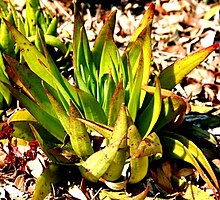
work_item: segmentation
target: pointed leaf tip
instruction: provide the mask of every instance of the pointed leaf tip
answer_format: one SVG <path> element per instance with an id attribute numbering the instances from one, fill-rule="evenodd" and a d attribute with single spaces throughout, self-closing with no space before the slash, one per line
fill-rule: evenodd
<path id="1" fill-rule="evenodd" d="M 214 50 L 218 48 L 220 45 L 219 43 L 215 43 L 212 45 L 211 46 Z"/>
<path id="2" fill-rule="evenodd" d="M 155 3 L 151 2 L 148 6 L 148 10 L 150 10 L 154 11 L 155 9 Z"/>

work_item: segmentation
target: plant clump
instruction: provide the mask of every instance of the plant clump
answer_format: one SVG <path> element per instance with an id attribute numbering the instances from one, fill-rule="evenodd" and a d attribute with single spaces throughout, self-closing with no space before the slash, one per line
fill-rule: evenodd
<path id="1" fill-rule="evenodd" d="M 73 52 L 74 78 L 74 86 L 70 84 L 60 73 L 45 43 L 45 36 L 41 31 L 37 31 L 35 36 L 40 44 L 42 52 L 33 44 L 11 23 L 3 18 L 6 27 L 14 39 L 17 46 L 20 50 L 23 62 L 17 60 L 8 55 L 3 55 L 7 63 L 7 70 L 8 75 L 21 91 L 4 81 L 1 82 L 11 93 L 27 110 L 21 110 L 16 112 L 8 122 L 13 125 L 14 131 L 12 135 L 29 141 L 37 140 L 40 147 L 51 161 L 51 163 L 38 179 L 33 199 L 44 199 L 51 191 L 51 184 L 55 185 L 61 182 L 60 171 L 69 165 L 80 174 L 82 179 L 95 184 L 103 183 L 112 191 L 102 190 L 99 196 L 117 199 L 143 199 L 149 194 L 150 184 L 131 198 L 125 192 L 119 193 L 114 190 L 125 191 L 130 185 L 144 183 L 145 178 L 150 174 L 149 169 L 152 164 L 166 158 L 181 160 L 190 164 L 196 169 L 203 180 L 212 190 L 216 197 L 219 186 L 216 176 L 205 156 L 199 148 L 191 141 L 182 135 L 175 132 L 174 128 L 180 125 L 188 111 L 189 105 L 185 99 L 172 92 L 173 88 L 193 69 L 219 46 L 214 44 L 182 59 L 161 71 L 151 71 L 153 59 L 151 45 L 151 29 L 155 9 L 155 5 L 151 3 L 143 18 L 123 54 L 121 56 L 114 41 L 113 34 L 116 16 L 116 11 L 112 12 L 106 21 L 97 37 L 92 49 L 90 49 L 85 29 L 79 12 L 75 5 L 74 16 Z M 179 177 L 170 175 L 169 179 L 174 179 L 172 187 L 181 187 L 188 191 L 191 186 L 198 191 L 195 184 L 190 185 Z M 163 174 L 158 169 L 157 174 Z"/>

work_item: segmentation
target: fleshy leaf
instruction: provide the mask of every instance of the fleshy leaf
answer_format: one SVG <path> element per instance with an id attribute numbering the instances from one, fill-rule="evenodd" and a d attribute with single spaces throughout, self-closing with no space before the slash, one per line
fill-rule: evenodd
<path id="1" fill-rule="evenodd" d="M 63 128 L 58 119 L 53 117 L 43 110 L 35 103 L 26 96 L 18 91 L 16 89 L 5 83 L 4 83 L 6 86 L 16 98 L 22 102 L 22 103 L 30 112 L 39 122 L 41 125 L 55 137 L 60 141 L 63 141 L 64 137 L 66 134 Z M 49 122 L 51 123 L 48 123 Z"/>
<path id="2" fill-rule="evenodd" d="M 186 101 L 182 98 L 176 95 L 173 95 L 167 98 L 164 98 L 162 102 L 162 106 L 161 110 L 160 115 L 153 129 L 153 131 L 157 132 L 159 130 L 164 126 L 171 122 L 177 117 L 179 116 L 179 120 L 182 120 L 185 115 L 187 109 L 187 105 Z M 177 120 L 175 123 L 175 124 L 179 125 L 179 121 Z"/>
<path id="3" fill-rule="evenodd" d="M 37 182 L 35 190 L 33 196 L 33 200 L 45 199 L 46 195 L 47 196 L 51 191 L 52 193 L 51 184 L 56 184 L 61 181 L 61 176 L 59 176 L 61 170 L 59 165 L 53 163 L 51 164 L 50 164 L 48 168 L 45 169 L 41 175 L 37 180 Z"/>
<path id="4" fill-rule="evenodd" d="M 127 138 L 126 140 L 128 127 L 127 122 L 127 117 L 125 105 L 123 102 L 122 104 L 119 111 L 119 112 L 112 134 L 112 136 L 109 141 L 111 143 L 113 143 L 123 138 L 119 147 L 120 150 L 116 153 L 115 157 L 112 162 L 111 164 L 103 176 L 103 178 L 104 178 L 109 181 L 114 181 L 120 178 L 122 171 L 123 170 L 126 158 L 127 142 Z"/>
<path id="5" fill-rule="evenodd" d="M 106 124 L 107 122 L 106 116 L 101 106 L 97 101 L 94 96 L 76 87 L 74 87 L 74 88 L 77 93 L 82 104 L 83 111 L 86 119 L 91 120 L 102 123 Z"/>
<path id="6" fill-rule="evenodd" d="M 158 119 L 161 112 L 162 103 L 161 90 L 160 84 L 158 79 L 156 76 L 155 81 L 156 85 L 156 89 L 153 97 L 150 102 L 146 108 L 137 120 L 137 126 L 139 131 L 141 135 L 145 138 L 150 134 Z"/>
<path id="7" fill-rule="evenodd" d="M 148 169 L 148 165 L 149 165 L 147 156 L 139 157 L 135 157 L 135 153 L 138 147 L 142 140 L 142 138 L 130 116 L 128 116 L 128 141 L 130 152 L 130 172 L 131 174 L 129 178 L 129 183 L 132 184 L 136 183 L 140 181 L 146 176 Z"/>
<path id="8" fill-rule="evenodd" d="M 110 144 L 103 149 L 96 152 L 90 156 L 87 160 L 80 163 L 79 165 L 79 169 L 83 177 L 88 180 L 92 182 L 97 182 L 101 176 L 105 173 L 111 164 L 118 150 L 120 144 L 122 140 L 122 138 Z"/>
<path id="9" fill-rule="evenodd" d="M 78 120 L 82 122 L 87 126 L 96 131 L 100 134 L 107 139 L 110 139 L 112 135 L 113 127 L 108 126 L 104 124 L 99 123 L 92 121 L 80 118 L 77 118 Z"/>
<path id="10" fill-rule="evenodd" d="M 9 70 L 13 70 L 14 77 L 15 75 L 19 81 L 20 80 L 25 88 L 25 92 L 27 92 L 34 101 L 38 103 L 39 106 L 51 115 L 55 116 L 56 115 L 52 106 L 51 105 L 49 100 L 43 88 L 41 83 L 42 81 L 38 76 L 31 71 L 25 66 L 18 63 L 17 61 L 10 57 L 6 56 L 5 57 L 5 58 L 10 66 L 11 69 Z"/>
<path id="11" fill-rule="evenodd" d="M 93 153 L 94 153 L 89 136 L 87 132 L 86 126 L 80 121 L 76 118 L 81 118 L 81 115 L 77 109 L 71 101 L 70 105 L 69 118 L 69 131 L 68 133 L 70 137 L 71 144 L 74 150 L 78 157 L 85 158 L 89 156 Z"/>
<path id="12" fill-rule="evenodd" d="M 154 13 L 155 9 L 155 5 L 154 3 L 150 3 L 148 8 L 143 17 L 138 27 L 133 35 L 132 39 L 130 41 L 128 46 L 126 50 L 126 52 L 129 52 L 130 50 L 131 45 L 132 47 L 133 42 L 135 42 L 138 37 L 143 30 L 144 28 L 148 27 L 152 24 L 153 20 Z"/>
<path id="13" fill-rule="evenodd" d="M 50 85 L 54 89 L 58 88 L 58 89 L 64 98 L 65 99 L 70 99 L 70 94 L 71 93 L 72 96 L 75 96 L 73 88 L 71 91 L 70 90 L 70 83 L 68 87 L 67 84 L 67 80 L 63 81 L 67 88 L 63 88 L 63 87 L 59 81 L 50 73 L 50 70 L 46 59 L 36 48 L 28 39 L 26 39 L 24 35 L 23 35 L 11 24 L 8 21 L 4 20 L 7 26 L 7 27 L 11 33 L 21 52 L 31 71 L 32 71 L 36 74 L 44 81 Z M 68 88 L 68 90 L 65 89 Z"/>
<path id="14" fill-rule="evenodd" d="M 198 163 L 187 147 L 182 144 L 181 142 L 176 139 L 171 138 L 167 136 L 160 136 L 160 140 L 163 147 L 164 155 L 165 155 L 172 158 L 179 159 L 183 160 L 192 164 L 198 171 L 201 177 L 208 185 L 213 191 L 214 192 L 215 192 L 215 188 L 209 179 L 205 174 L 201 167 L 200 167 Z"/>
<path id="15" fill-rule="evenodd" d="M 137 112 L 139 108 L 140 101 L 139 101 L 141 93 L 141 88 L 143 76 L 144 67 L 143 64 L 143 51 L 140 51 L 140 55 L 138 67 L 134 81 L 130 87 L 131 87 L 131 91 L 129 100 L 128 105 L 128 109 L 131 116 L 134 121 L 136 118 Z"/>
<path id="16" fill-rule="evenodd" d="M 92 52 L 95 65 L 99 72 L 99 68 L 101 57 L 101 56 L 105 41 L 108 39 L 106 38 L 112 38 L 109 40 L 113 40 L 113 33 L 115 25 L 116 11 L 113 11 L 108 18 L 100 31 L 95 41 Z"/>
<path id="17" fill-rule="evenodd" d="M 170 66 L 166 68 L 160 73 L 159 77 L 161 85 L 162 88 L 167 89 L 173 89 L 187 74 L 197 66 L 211 53 L 216 49 L 217 49 L 219 45 L 217 44 L 213 44 L 213 45 L 198 51 L 182 59 L 177 61 L 173 64 Z"/>
<path id="18" fill-rule="evenodd" d="M 202 152 L 194 143 L 183 136 L 172 132 L 163 132 L 162 134 L 164 133 L 168 136 L 176 139 L 184 144 L 192 154 L 206 170 L 212 179 L 217 189 L 219 189 L 219 186 L 218 181 L 213 170 L 208 161 Z"/>
<path id="19" fill-rule="evenodd" d="M 123 81 L 121 80 L 117 86 L 113 94 L 110 102 L 110 106 L 108 116 L 108 125 L 113 127 L 115 123 L 117 117 L 117 113 L 119 113 L 119 110 L 121 105 L 124 101 L 124 94 L 123 85 Z"/>
<path id="20" fill-rule="evenodd" d="M 154 131 L 153 133 L 149 134 L 146 138 L 141 141 L 138 147 L 135 152 L 135 156 L 136 158 L 146 156 L 151 156 L 157 154 L 158 154 L 162 155 L 162 148 L 159 137 L 157 135 Z"/>

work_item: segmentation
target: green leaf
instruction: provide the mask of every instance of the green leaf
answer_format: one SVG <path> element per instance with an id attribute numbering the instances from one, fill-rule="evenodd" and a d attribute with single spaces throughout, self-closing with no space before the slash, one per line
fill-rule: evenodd
<path id="1" fill-rule="evenodd" d="M 7 9 L 7 6 L 6 3 L 3 0 L 0 0 L 0 6 L 3 11 L 3 12 L 6 15 L 8 14 L 8 9 Z M 2 14 L 1 12 L 0 14 Z M 1 16 L 1 15 L 0 16 Z"/>
<path id="2" fill-rule="evenodd" d="M 120 56 L 117 48 L 114 42 L 108 38 L 105 39 L 107 39 L 104 43 L 104 45 L 101 57 L 100 64 L 99 78 L 101 79 L 102 78 L 104 74 L 108 74 L 110 72 L 112 75 L 113 79 L 116 84 L 118 84 L 120 78 L 122 73 L 120 65 L 122 65 L 122 61 L 120 64 L 120 59 L 119 61 Z"/>
<path id="3" fill-rule="evenodd" d="M 116 15 L 116 11 L 113 11 L 107 19 L 105 23 L 102 27 L 102 28 L 99 33 L 95 41 L 94 46 L 92 52 L 94 61 L 96 68 L 96 69 L 100 70 L 99 66 L 100 66 L 101 55 L 102 53 L 105 41 L 109 40 L 113 40 L 113 35 L 115 24 Z"/>
<path id="4" fill-rule="evenodd" d="M 86 67 L 85 67 L 82 65 L 78 66 L 74 71 L 74 73 L 76 81 L 76 85 L 82 90 L 90 94 L 92 94 L 89 87 L 88 83 L 90 82 L 90 77 L 86 76 L 89 74 L 88 71 L 86 73 Z"/>
<path id="5" fill-rule="evenodd" d="M 31 71 L 24 65 L 19 64 L 17 61 L 12 58 L 5 55 L 5 58 L 8 63 L 9 64 L 11 69 L 9 70 L 13 70 L 13 73 L 19 81 L 22 82 L 23 86 L 24 88 L 25 86 L 27 93 L 31 95 L 30 97 L 45 111 L 49 114 L 53 116 L 56 116 L 54 109 L 50 102 L 48 97 L 47 96 L 41 83 L 42 81 L 38 76 Z M 10 77 L 13 78 L 15 77 Z"/>
<path id="6" fill-rule="evenodd" d="M 36 125 L 34 126 L 38 126 L 40 125 L 36 122 L 30 121 L 14 121 L 9 124 L 13 125 L 14 133 L 13 131 L 12 136 L 18 138 L 28 141 L 34 140 L 35 138 L 29 126 L 29 123 L 32 123 Z"/>
<path id="7" fill-rule="evenodd" d="M 197 66 L 211 53 L 216 49 L 217 49 L 219 45 L 217 44 L 213 44 L 213 45 L 198 51 L 182 59 L 177 61 L 173 64 L 170 66 L 166 68 L 160 73 L 159 77 L 161 85 L 162 88 L 169 89 L 173 89 L 187 74 Z"/>
<path id="8" fill-rule="evenodd" d="M 185 146 L 187 147 L 190 152 L 199 162 L 208 173 L 212 179 L 217 189 L 219 189 L 219 186 L 218 181 L 213 170 L 208 161 L 202 152 L 194 143 L 183 136 L 172 132 L 162 132 L 162 134 L 164 133 L 165 135 L 173 138 L 178 140 L 179 141 Z"/>
<path id="9" fill-rule="evenodd" d="M 142 138 L 137 128 L 131 118 L 131 116 L 128 116 L 128 143 L 130 152 L 130 172 L 131 174 L 129 178 L 129 183 L 133 184 L 138 182 L 142 180 L 146 175 L 148 170 L 148 165 L 149 165 L 147 156 L 137 157 L 135 155 L 137 149 L 142 140 Z"/>
<path id="10" fill-rule="evenodd" d="M 129 53 L 129 55 L 128 53 L 125 61 L 124 59 L 124 64 L 126 67 L 126 69 L 125 73 L 127 73 L 127 76 L 124 74 L 123 78 L 126 78 L 125 83 L 131 85 L 126 89 L 130 92 L 128 93 L 131 93 L 132 87 L 135 77 L 137 70 L 139 66 L 140 58 L 141 54 L 143 54 L 141 50 L 141 45 L 139 40 L 135 41 Z M 143 58 L 143 55 L 142 56 Z"/>
<path id="11" fill-rule="evenodd" d="M 108 77 L 105 84 L 102 85 L 104 85 L 103 90 L 104 93 L 103 98 L 104 101 L 102 106 L 104 111 L 105 111 L 106 116 L 107 116 L 109 112 L 111 99 L 113 95 L 116 88 L 116 85 L 110 72 L 107 77 Z"/>
<path id="12" fill-rule="evenodd" d="M 122 103 L 120 110 L 118 114 L 112 134 L 112 136 L 109 141 L 111 143 L 113 143 L 123 138 L 120 145 L 119 146 L 120 151 L 117 152 L 115 156 L 115 157 L 107 170 L 103 176 L 103 178 L 109 181 L 114 181 L 120 178 L 122 171 L 123 170 L 126 158 L 127 144 L 127 134 L 128 128 L 127 119 L 127 115 L 125 105 L 126 104 Z"/>
<path id="13" fill-rule="evenodd" d="M 88 68 L 89 67 L 92 65 L 92 55 L 90 49 L 88 40 L 85 29 L 78 10 L 76 4 L 74 7 L 74 23 L 73 42 L 73 61 L 74 65 L 76 68 L 80 66 L 82 64 L 83 66 Z M 78 62 L 83 59 L 85 63 Z M 83 55 L 83 58 L 79 58 L 82 57 Z"/>
<path id="14" fill-rule="evenodd" d="M 179 119 L 182 123 L 182 120 L 185 115 L 187 107 L 187 104 L 184 99 L 176 95 L 173 95 L 169 97 L 163 99 L 162 104 L 162 106 L 159 118 L 158 118 L 157 122 L 154 127 L 153 130 L 156 132 L 162 128 L 164 126 L 171 122 L 178 117 L 178 119 L 174 124 L 180 125 L 179 124 Z"/>
<path id="15" fill-rule="evenodd" d="M 143 137 L 144 138 L 145 138 L 150 134 L 158 119 L 160 115 L 161 111 L 162 104 L 161 89 L 159 81 L 157 77 L 155 79 L 156 89 L 154 95 L 149 104 L 137 120 L 137 126 L 140 133 Z"/>
<path id="16" fill-rule="evenodd" d="M 214 192 L 215 190 L 215 188 L 209 179 L 205 174 L 201 167 L 200 167 L 198 163 L 194 157 L 191 153 L 190 150 L 179 141 L 176 139 L 171 138 L 167 136 L 160 136 L 160 140 L 163 148 L 164 155 L 167 155 L 165 156 L 177 159 L 180 159 L 190 163 L 197 169 L 201 177 L 208 185 Z"/>
<path id="17" fill-rule="evenodd" d="M 79 165 L 79 169 L 83 177 L 88 180 L 92 182 L 97 182 L 101 176 L 105 173 L 111 164 L 115 156 L 118 151 L 119 145 L 120 145 L 123 138 L 120 139 L 110 144 L 103 149 L 96 152 L 91 155 L 87 160 L 80 163 Z"/>
<path id="18" fill-rule="evenodd" d="M 54 138 L 50 137 L 50 134 L 48 137 L 48 133 L 46 130 L 33 125 L 33 123 L 32 122 L 29 126 L 36 140 L 38 141 L 39 145 L 46 155 L 53 163 L 60 164 L 64 165 L 73 164 L 77 161 L 78 161 L 78 157 L 74 154 L 76 153 L 72 153 L 72 149 L 69 148 L 69 145 L 67 145 L 68 151 L 61 148 L 61 143 Z"/>
<path id="19" fill-rule="evenodd" d="M 0 53 L 0 80 L 9 84 L 10 84 L 10 82 L 8 76 L 5 71 L 5 66 L 1 52 Z M 12 100 L 12 96 L 9 91 L 5 86 L 4 84 L 0 83 L 0 92 L 4 98 L 4 99 L 8 106 L 10 105 Z M 4 104 L 4 100 L 3 102 L 0 102 Z"/>
<path id="20" fill-rule="evenodd" d="M 142 89 L 148 93 L 152 95 L 154 95 L 155 91 L 156 91 L 156 87 L 147 85 L 145 84 L 146 85 L 142 85 Z M 169 96 L 175 95 L 172 91 L 164 89 L 161 88 L 161 94 L 162 98 L 171 97 Z"/>
<path id="21" fill-rule="evenodd" d="M 134 77 L 134 82 L 132 84 L 130 96 L 128 104 L 128 109 L 131 116 L 134 121 L 136 118 L 137 112 L 139 108 L 140 102 L 141 87 L 143 78 L 143 73 L 144 69 L 143 62 L 143 51 L 141 51 L 139 60 L 138 67 L 135 78 Z"/>
<path id="22" fill-rule="evenodd" d="M 27 36 L 34 35 L 36 34 L 36 30 L 37 20 L 36 14 L 39 10 L 40 6 L 39 0 L 27 0 L 26 3 L 26 21 L 25 19 L 26 27 L 26 32 Z"/>
<path id="23" fill-rule="evenodd" d="M 44 128 L 60 141 L 64 141 L 63 140 L 66 134 L 63 128 L 58 119 L 53 117 L 43 110 L 35 103 L 26 96 L 18 91 L 16 89 L 5 83 L 4 83 L 6 86 L 17 99 L 22 102 L 22 103 L 29 111 L 39 122 Z"/>
<path id="24" fill-rule="evenodd" d="M 69 130 L 68 134 L 69 134 L 72 147 L 78 157 L 82 158 L 86 158 L 91 155 L 94 151 L 91 145 L 91 143 L 86 127 L 84 123 L 77 119 L 82 117 L 80 113 L 71 101 L 70 105 L 69 118 Z"/>
<path id="25" fill-rule="evenodd" d="M 37 182 L 35 190 L 33 196 L 33 200 L 45 199 L 45 198 L 52 190 L 51 185 L 54 184 L 52 185 L 59 183 L 61 180 L 61 176 L 58 175 L 61 173 L 61 168 L 60 166 L 53 163 L 51 164 L 50 164 L 48 168 L 45 169 L 41 175 L 37 180 Z"/>
<path id="26" fill-rule="evenodd" d="M 99 122 L 106 124 L 107 122 L 106 116 L 101 106 L 97 101 L 94 96 L 91 95 L 76 87 L 74 87 L 74 88 L 77 93 L 82 104 L 82 108 L 84 113 L 84 115 L 86 119 L 94 121 Z"/>
<path id="27" fill-rule="evenodd" d="M 50 72 L 49 64 L 47 62 L 46 58 L 37 50 L 35 46 L 31 43 L 18 31 L 17 31 L 15 27 L 5 20 L 4 20 L 7 26 L 7 27 L 13 36 L 21 52 L 31 71 L 32 71 L 36 74 L 43 80 L 56 90 L 57 87 L 59 91 L 60 91 L 64 98 L 65 99 L 70 99 L 70 92 L 69 87 L 70 89 L 70 83 L 68 87 L 67 85 L 67 79 L 64 83 L 68 89 L 66 92 L 66 89 L 61 84 Z M 75 96 L 77 94 L 73 94 L 74 90 L 72 88 L 71 95 Z"/>
<path id="28" fill-rule="evenodd" d="M 110 102 L 110 106 L 108 116 L 108 125 L 113 127 L 115 123 L 117 116 L 117 115 L 119 112 L 120 107 L 121 105 L 124 101 L 124 95 L 123 84 L 123 80 L 121 80 L 117 86 L 113 94 Z"/>
<path id="29" fill-rule="evenodd" d="M 1 19 L 0 29 L 1 33 L 0 31 L 0 50 L 5 54 L 9 55 L 13 57 L 15 57 L 14 47 L 14 43 L 15 44 L 11 34 L 8 30 L 7 27 L 7 23 L 6 25 L 4 17 L 2 21 Z M 6 19 L 7 20 L 11 23 L 14 23 L 14 21 L 13 17 L 12 12 L 9 12 Z"/>
<path id="30" fill-rule="evenodd" d="M 57 35 L 58 20 L 57 17 L 53 17 L 53 18 L 50 23 L 47 29 L 45 34 L 47 35 L 51 35 L 56 37 Z"/>
<path id="31" fill-rule="evenodd" d="M 126 50 L 126 52 L 129 52 L 131 47 L 141 33 L 146 27 L 150 27 L 151 23 L 152 25 L 153 19 L 153 18 L 155 10 L 155 5 L 154 3 L 150 3 L 148 8 L 144 14 L 144 15 L 138 27 L 132 37 L 130 41 Z M 125 53 L 123 56 L 124 57 Z"/>
<path id="32" fill-rule="evenodd" d="M 220 11 L 220 5 L 216 4 L 218 5 L 216 5 L 212 7 L 205 13 L 204 18 L 206 20 L 210 20 L 214 15 L 215 17 L 216 13 Z"/>
<path id="33" fill-rule="evenodd" d="M 81 118 L 77 118 L 78 120 L 82 122 L 87 126 L 92 129 L 96 131 L 100 134 L 107 139 L 110 139 L 112 135 L 113 127 L 108 126 L 104 124 L 98 123 L 93 121 L 87 120 Z"/>
<path id="34" fill-rule="evenodd" d="M 9 122 L 18 121 L 28 121 L 37 122 L 37 121 L 31 114 L 27 109 L 20 109 L 22 110 L 18 110 L 10 117 Z"/>

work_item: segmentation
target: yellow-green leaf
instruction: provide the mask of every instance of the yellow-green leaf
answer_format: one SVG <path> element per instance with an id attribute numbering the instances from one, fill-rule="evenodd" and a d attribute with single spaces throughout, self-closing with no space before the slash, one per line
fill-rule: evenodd
<path id="1" fill-rule="evenodd" d="M 162 104 L 161 89 L 159 80 L 156 76 L 155 81 L 156 85 L 156 89 L 153 97 L 150 102 L 146 108 L 137 120 L 137 126 L 139 131 L 141 135 L 145 138 L 150 134 L 160 115 L 161 111 Z"/>
<path id="2" fill-rule="evenodd" d="M 167 89 L 173 89 L 187 74 L 197 66 L 211 53 L 216 49 L 217 49 L 219 45 L 218 44 L 214 44 L 206 48 L 200 50 L 182 59 L 175 62 L 175 63 L 170 66 L 166 68 L 160 73 L 159 77 L 161 85 L 162 88 Z"/>
<path id="3" fill-rule="evenodd" d="M 109 40 L 113 40 L 113 33 L 115 25 L 116 13 L 116 11 L 113 11 L 109 16 L 106 21 L 99 33 L 95 41 L 92 52 L 95 65 L 99 72 L 100 61 L 101 59 L 101 56 L 105 41 L 108 39 Z"/>
<path id="4" fill-rule="evenodd" d="M 92 154 L 93 153 L 94 153 L 91 143 L 85 124 L 81 122 L 78 118 L 81 118 L 81 115 L 77 109 L 71 101 L 70 105 L 69 118 L 69 131 L 68 133 L 70 137 L 71 144 L 78 157 L 82 158 L 86 158 Z"/>
<path id="5" fill-rule="evenodd" d="M 127 133 L 128 129 L 127 120 L 127 115 L 125 105 L 126 104 L 122 103 L 114 128 L 112 134 L 112 136 L 109 141 L 111 142 L 109 143 L 113 143 L 123 138 L 119 146 L 119 150 L 120 149 L 116 154 L 115 157 L 103 176 L 103 178 L 104 178 L 109 181 L 114 181 L 120 178 L 122 171 L 123 170 L 126 158 L 127 142 Z"/>
<path id="6" fill-rule="evenodd" d="M 61 181 L 61 177 L 59 175 L 61 171 L 61 170 L 60 166 L 53 163 L 51 164 L 50 164 L 48 168 L 45 169 L 41 175 L 37 180 L 36 188 L 35 188 L 32 200 L 46 199 L 45 198 L 50 192 L 52 192 L 52 188 L 51 186 L 52 184 L 56 184 Z"/>
<path id="7" fill-rule="evenodd" d="M 186 146 L 176 139 L 166 136 L 160 136 L 160 140 L 163 147 L 164 155 L 168 156 L 169 157 L 177 159 L 181 159 L 192 164 L 197 170 L 199 173 L 201 177 L 213 191 L 214 192 L 215 192 L 215 188 L 208 177 L 206 175 L 198 163 L 195 158 Z"/>

